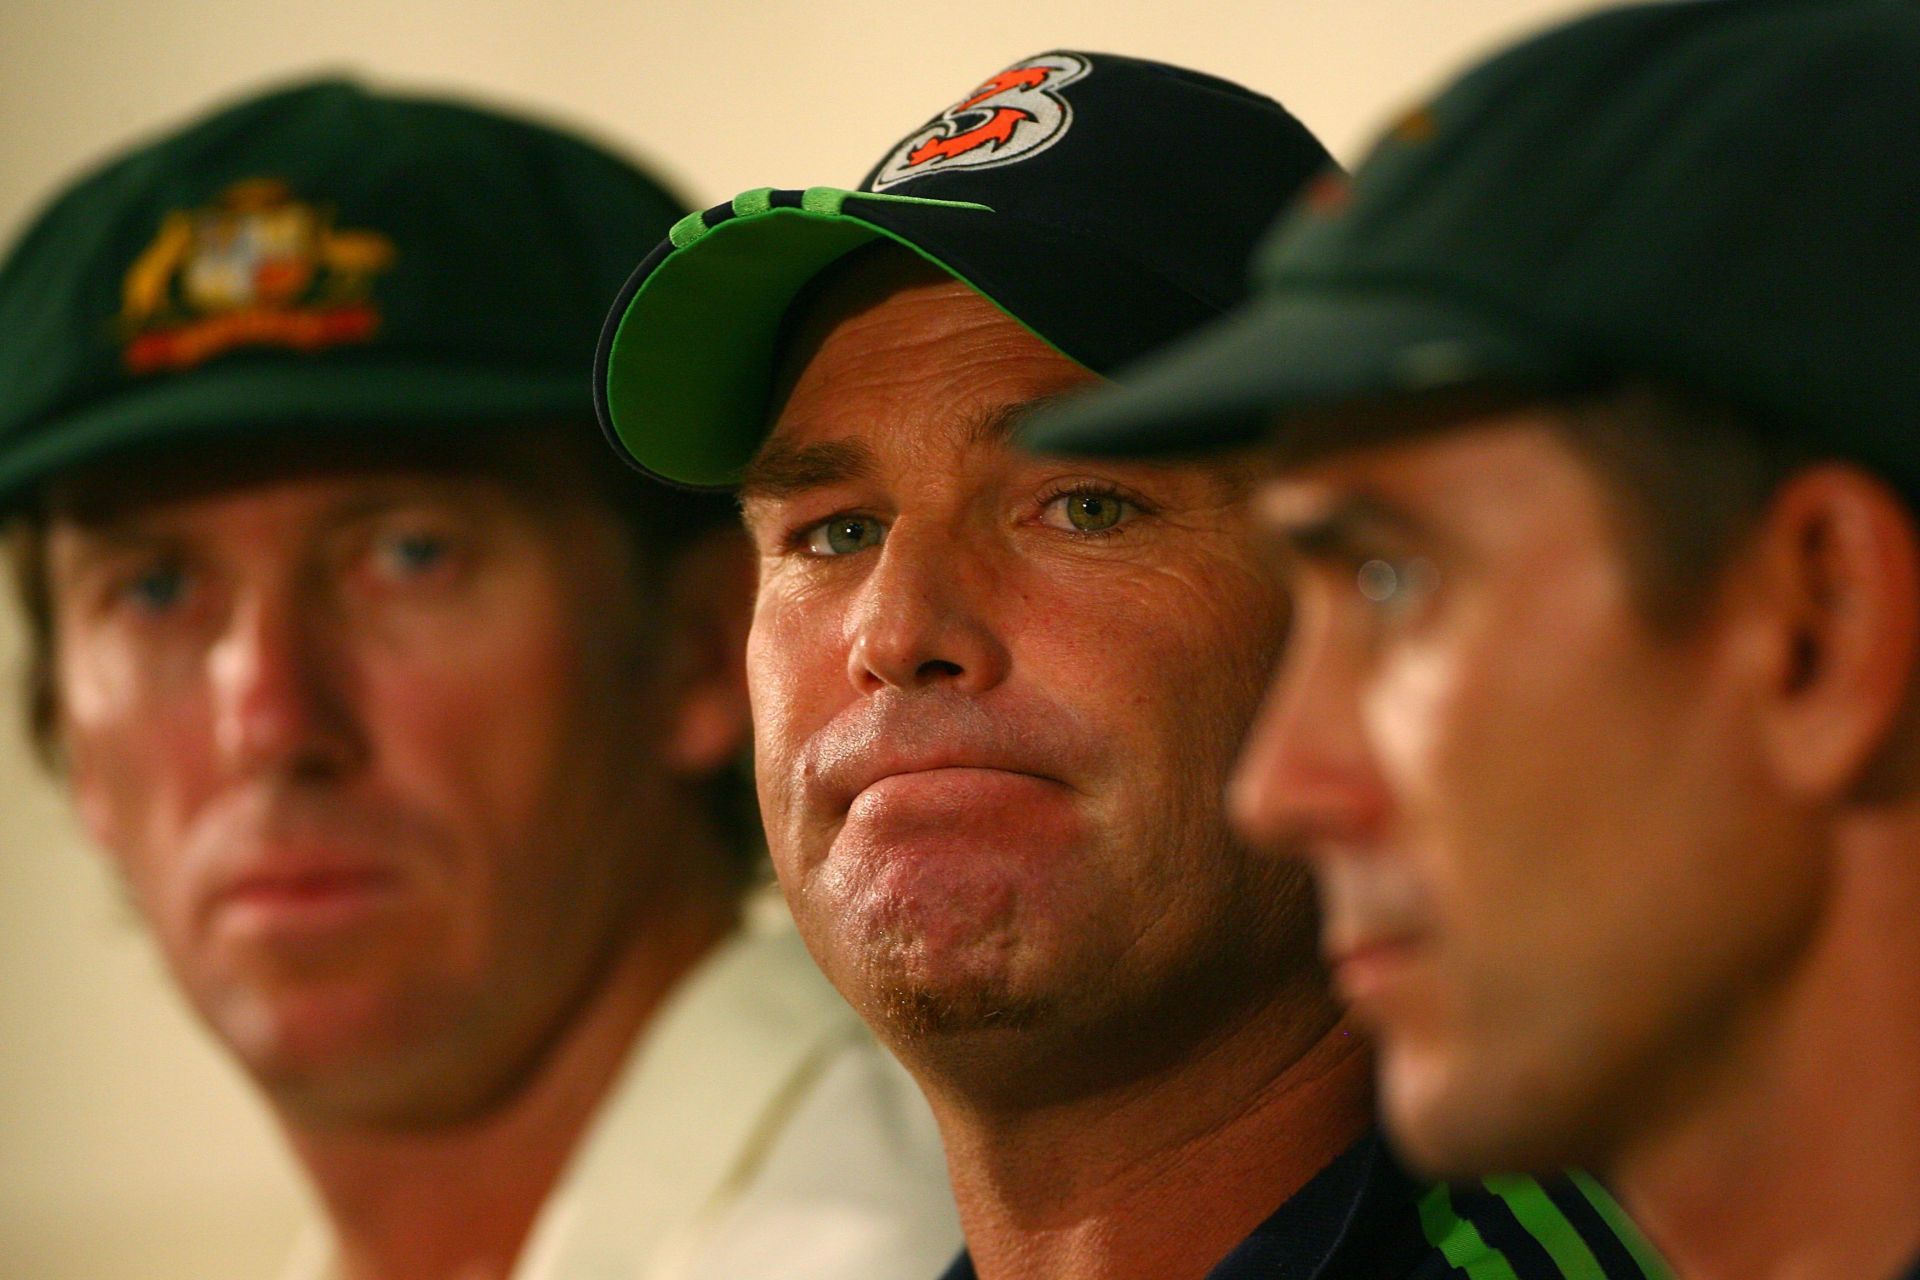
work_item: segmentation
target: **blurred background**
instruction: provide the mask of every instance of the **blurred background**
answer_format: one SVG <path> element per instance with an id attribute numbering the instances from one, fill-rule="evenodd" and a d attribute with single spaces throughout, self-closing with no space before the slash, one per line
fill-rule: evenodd
<path id="1" fill-rule="evenodd" d="M 1378 125 L 1480 50 L 1592 5 L 1572 0 L 1068 0 L 915 5 L 883 0 L 234 0 L 0 0 L 0 241 L 10 242 L 50 191 L 113 152 L 216 102 L 321 69 L 357 73 L 379 84 L 478 97 L 578 128 L 639 157 L 698 206 L 759 186 L 852 185 L 895 140 L 1003 65 L 1060 46 L 1153 57 L 1225 76 L 1279 98 L 1350 164 Z M 106 869 L 80 839 L 58 792 L 31 761 L 19 729 L 17 626 L 8 608 L 0 611 L 0 1280 L 221 1280 L 277 1274 L 303 1197 L 263 1109 L 174 997 Z"/>

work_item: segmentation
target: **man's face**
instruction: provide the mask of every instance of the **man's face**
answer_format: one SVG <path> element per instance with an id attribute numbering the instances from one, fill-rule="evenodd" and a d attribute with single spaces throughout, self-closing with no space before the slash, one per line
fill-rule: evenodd
<path id="1" fill-rule="evenodd" d="M 516 1087 L 590 995 L 657 902 L 678 902 L 692 872 L 669 857 L 679 803 L 662 756 L 670 712 L 622 524 L 573 453 L 525 439 L 460 470 L 289 460 L 222 483 L 144 484 L 53 516 L 47 544 L 61 736 L 82 818 L 112 855 L 190 1001 L 275 1097 L 299 1114 L 329 1122 L 430 1123 L 468 1113 Z"/>
<path id="2" fill-rule="evenodd" d="M 1638 609 L 1619 513 L 1597 475 L 1536 412 L 1484 416 L 1408 443 L 1356 449 L 1289 470 L 1263 487 L 1253 505 L 1284 545 L 1296 594 L 1296 633 L 1234 783 L 1234 811 L 1250 838 L 1307 856 L 1319 881 L 1324 946 L 1340 989 L 1380 1037 L 1383 1102 L 1392 1129 L 1415 1161 L 1443 1174 L 1601 1162 L 1708 1073 L 1727 1068 L 1711 1050 L 1811 917 L 1810 863 L 1792 854 L 1797 822 L 1765 786 L 1751 714 L 1761 655 L 1726 600 L 1704 601 L 1700 621 L 1677 634 L 1652 628 Z"/>
<path id="3" fill-rule="evenodd" d="M 1229 466 L 1121 466 L 1031 457 L 1008 447 L 1006 430 L 1024 407 L 1094 380 L 961 283 L 911 276 L 912 283 L 823 307 L 826 319 L 745 487 L 745 508 L 762 567 L 748 658 L 760 793 L 774 862 L 809 946 L 838 987 L 895 1044 L 1052 1030 L 1122 1072 L 1145 1053 L 1183 1050 L 1182 1025 L 1318 983 L 1304 881 L 1282 865 L 1250 856 L 1226 832 L 1221 796 L 1228 769 L 1284 630 L 1284 601 L 1245 521 L 1243 482 Z"/>

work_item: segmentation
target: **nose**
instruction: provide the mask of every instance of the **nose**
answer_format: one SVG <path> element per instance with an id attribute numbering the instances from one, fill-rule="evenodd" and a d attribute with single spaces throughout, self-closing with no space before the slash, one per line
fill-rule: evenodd
<path id="1" fill-rule="evenodd" d="M 888 687 L 904 690 L 941 686 L 970 695 L 983 692 L 1005 679 L 1011 658 L 991 616 L 996 593 L 993 567 L 984 555 L 971 553 L 959 540 L 935 528 L 896 527 L 882 545 L 850 614 L 848 677 L 863 695 Z"/>
<path id="2" fill-rule="evenodd" d="M 1242 836 L 1259 847 L 1308 856 L 1361 841 L 1378 822 L 1385 809 L 1385 793 L 1373 759 L 1359 703 L 1360 646 L 1306 616 L 1296 615 L 1294 633 L 1261 709 L 1251 729 L 1227 791 L 1230 816 Z"/>
<path id="3" fill-rule="evenodd" d="M 236 771 L 272 771 L 295 777 L 316 778 L 344 774 L 364 757 L 364 741 L 351 714 L 340 672 L 323 636 L 324 624 L 313 604 L 302 600 L 297 587 L 263 587 L 236 599 L 224 630 L 207 653 L 216 746 L 224 763 Z"/>

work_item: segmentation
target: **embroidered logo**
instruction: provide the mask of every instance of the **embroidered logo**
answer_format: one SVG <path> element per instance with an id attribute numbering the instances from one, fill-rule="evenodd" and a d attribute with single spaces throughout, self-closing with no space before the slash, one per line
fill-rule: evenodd
<path id="1" fill-rule="evenodd" d="M 371 297 L 372 280 L 390 268 L 396 255 L 392 240 L 371 230 L 335 228 L 331 211 L 296 199 L 284 181 L 263 178 L 234 183 L 209 206 L 169 213 L 155 239 L 138 257 L 123 279 L 121 322 L 126 367 L 136 375 L 190 368 L 237 346 L 259 345 L 309 351 L 371 339 L 381 319 Z"/>
<path id="2" fill-rule="evenodd" d="M 1070 104 L 1058 91 L 1089 73 L 1089 61 L 1073 54 L 1053 53 L 1026 60 L 981 83 L 971 94 L 901 142 L 878 170 L 871 187 L 876 192 L 913 179 L 949 170 L 990 168 L 1022 161 L 1054 145 L 1070 130 L 1073 117 Z"/>

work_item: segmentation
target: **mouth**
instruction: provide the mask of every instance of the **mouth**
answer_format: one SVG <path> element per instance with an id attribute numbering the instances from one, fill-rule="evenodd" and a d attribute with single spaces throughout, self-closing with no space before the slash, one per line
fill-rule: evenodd
<path id="1" fill-rule="evenodd" d="M 884 800 L 890 803 L 918 798 L 945 803 L 962 801 L 973 791 L 983 799 L 1005 787 L 1064 786 L 1059 779 L 1031 768 L 1024 761 L 944 755 L 919 758 L 875 759 L 847 772 L 832 789 L 832 800 L 842 813 Z"/>
<path id="2" fill-rule="evenodd" d="M 1409 981 L 1425 950 L 1424 943 L 1418 935 L 1409 933 L 1374 937 L 1327 946 L 1325 954 L 1338 991 L 1345 1001 L 1363 1009 L 1391 999 L 1395 992 Z"/>
<path id="3" fill-rule="evenodd" d="M 856 792 L 853 799 L 878 787 L 927 785 L 932 786 L 963 785 L 970 781 L 988 784 L 1003 780 L 1020 779 L 1046 783 L 1057 783 L 1057 779 L 1026 769 L 1003 764 L 955 762 L 906 766 L 878 774 Z"/>
<path id="4" fill-rule="evenodd" d="M 368 866 L 338 866 L 254 872 L 241 876 L 217 894 L 211 905 L 212 914 L 227 928 L 250 935 L 318 934 L 353 927 L 392 905 L 401 894 L 401 878 L 390 870 Z"/>

